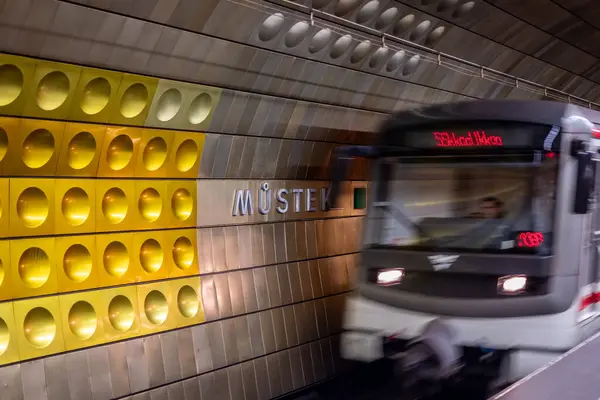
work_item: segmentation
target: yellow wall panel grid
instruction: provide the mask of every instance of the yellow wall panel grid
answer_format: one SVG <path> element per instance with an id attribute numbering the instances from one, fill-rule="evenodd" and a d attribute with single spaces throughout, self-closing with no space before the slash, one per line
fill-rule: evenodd
<path id="1" fill-rule="evenodd" d="M 56 176 L 75 177 L 95 177 L 97 173 L 103 144 L 106 127 L 101 125 L 84 124 L 76 123 L 67 123 L 64 132 L 63 140 L 59 152 L 59 156 Z"/>
<path id="2" fill-rule="evenodd" d="M 19 134 L 21 120 L 17 118 L 10 118 L 0 117 L 0 174 L 6 175 L 14 169 L 8 167 L 9 158 L 8 155 L 9 146 L 10 142 L 17 141 Z"/>
<path id="3" fill-rule="evenodd" d="M 102 180 L 98 179 L 96 182 L 96 232 L 121 231 L 134 229 L 134 225 L 137 202 L 135 195 L 135 182 L 132 180 Z"/>
<path id="4" fill-rule="evenodd" d="M 0 113 L 6 115 L 21 115 L 23 111 L 27 97 L 28 89 L 33 77 L 35 69 L 36 61 L 32 59 L 23 57 L 0 54 Z"/>
<path id="5" fill-rule="evenodd" d="M 11 273 L 13 298 L 24 298 L 57 293 L 58 289 L 56 265 L 55 238 L 37 238 L 35 239 L 28 239 L 12 240 L 10 243 Z"/>
<path id="6" fill-rule="evenodd" d="M 173 278 L 194 275 L 198 274 L 198 262 L 197 229 L 186 229 L 184 230 L 177 230 L 165 231 L 166 241 L 168 246 L 169 266 L 169 277 Z"/>
<path id="7" fill-rule="evenodd" d="M 19 361 L 18 337 L 20 333 L 15 323 L 13 307 L 13 303 L 2 303 L 0 306 L 0 365 L 8 364 Z"/>
<path id="8" fill-rule="evenodd" d="M 138 301 L 140 313 L 141 331 L 142 334 L 154 333 L 176 328 L 176 317 L 177 307 L 174 303 L 171 288 L 168 282 L 160 282 L 141 285 L 137 286 Z"/>
<path id="9" fill-rule="evenodd" d="M 167 182 L 163 180 L 135 180 L 135 187 L 136 209 L 134 224 L 134 229 L 138 230 L 166 228 L 170 226 L 171 219 L 169 218 L 170 208 L 170 204 L 167 189 Z"/>
<path id="10" fill-rule="evenodd" d="M 138 274 L 136 270 L 136 266 L 133 260 L 133 235 L 126 233 L 124 234 L 105 234 L 96 236 L 96 244 L 97 270 L 99 282 L 103 286 L 112 286 L 125 284 L 135 282 Z"/>
<path id="11" fill-rule="evenodd" d="M 40 299 L 33 299 L 14 302 L 14 307 L 15 323 L 17 327 L 19 352 L 21 360 L 41 357 L 60 352 L 65 351 L 65 348 L 61 323 L 61 315 L 58 297 L 49 297 L 40 302 Z"/>
<path id="12" fill-rule="evenodd" d="M 201 294 L 201 284 L 199 276 L 190 278 L 178 279 L 169 281 L 177 311 L 175 314 L 177 327 L 182 327 L 201 323 L 206 321 L 202 303 Z"/>
<path id="13" fill-rule="evenodd" d="M 154 78 L 130 74 L 123 74 L 117 94 L 116 101 L 112 103 L 111 112 L 109 118 L 109 122 L 117 124 L 132 125 L 143 126 L 148 114 L 158 83 L 158 79 Z"/>
<path id="14" fill-rule="evenodd" d="M 167 191 L 169 200 L 170 217 L 169 226 L 182 228 L 187 227 L 195 227 L 197 224 L 196 217 L 197 219 L 197 184 L 195 180 L 181 180 L 177 181 L 168 181 Z"/>
<path id="15" fill-rule="evenodd" d="M 59 149 L 60 149 L 65 128 L 65 123 L 53 121 L 35 120 L 23 119 L 20 124 L 18 134 L 14 136 L 14 140 L 9 140 L 8 153 L 7 160 L 9 164 L 5 164 L 4 174 L 22 176 L 53 176 L 56 174 Z"/>
<path id="16" fill-rule="evenodd" d="M 0 238 L 10 236 L 10 193 L 9 194 L 10 180 L 7 178 L 0 178 Z"/>
<path id="17" fill-rule="evenodd" d="M 170 258 L 169 249 L 166 243 L 166 237 L 164 231 L 153 231 L 149 232 L 136 232 L 133 236 L 133 261 L 139 274 L 137 281 L 147 281 L 165 279 L 169 277 L 168 264 L 167 260 Z"/>
<path id="18" fill-rule="evenodd" d="M 69 115 L 69 120 L 96 122 L 110 122 L 110 104 L 116 104 L 118 97 L 118 91 L 123 75 L 123 73 L 84 67 L 81 76 L 74 94 L 74 98 Z"/>
<path id="19" fill-rule="evenodd" d="M 12 178 L 10 181 L 10 237 L 49 235 L 54 233 L 55 219 L 54 179 L 26 179 Z"/>
<path id="20" fill-rule="evenodd" d="M 68 64 L 43 61 L 38 61 L 35 70 L 31 84 L 28 88 L 27 97 L 23 115 L 37 118 L 64 119 L 68 117 L 76 88 L 83 68 Z"/>
<path id="21" fill-rule="evenodd" d="M 135 177 L 150 177 L 154 178 L 167 177 L 169 155 L 172 150 L 172 145 L 175 132 L 162 130 L 144 129 L 142 134 L 135 167 Z"/>
<path id="22" fill-rule="evenodd" d="M 102 308 L 104 304 L 101 299 L 104 291 L 92 291 L 94 292 L 77 293 L 59 296 L 61 319 L 65 346 L 66 350 L 72 350 L 104 343 L 105 337 L 103 329 Z"/>
<path id="23" fill-rule="evenodd" d="M 169 156 L 168 169 L 168 176 L 175 178 L 198 178 L 200 163 L 203 151 L 205 140 L 205 134 L 200 133 L 176 132 L 172 146 L 172 150 Z"/>
<path id="24" fill-rule="evenodd" d="M 139 332 L 140 321 L 137 292 L 136 286 L 128 286 L 104 290 L 100 296 L 101 304 L 101 314 L 106 341 L 111 341 L 130 338 L 137 336 Z"/>
<path id="25" fill-rule="evenodd" d="M 98 262 L 95 235 L 81 235 L 73 236 L 59 237 L 55 239 L 56 266 L 59 292 L 69 292 L 96 288 L 100 285 L 97 272 L 98 266 Z"/>
<path id="26" fill-rule="evenodd" d="M 55 179 L 55 234 L 62 234 L 89 233 L 95 232 L 96 218 L 96 195 L 95 180 L 87 179 Z"/>
<path id="27" fill-rule="evenodd" d="M 110 126 L 107 127 L 102 148 L 102 152 L 98 168 L 97 177 L 134 177 L 135 163 L 143 130 L 140 128 L 134 128 Z"/>
<path id="28" fill-rule="evenodd" d="M 12 298 L 13 294 L 12 276 L 12 272 L 13 265 L 11 264 L 10 249 L 10 242 L 7 240 L 2 240 L 0 243 L 0 301 L 5 300 Z"/>

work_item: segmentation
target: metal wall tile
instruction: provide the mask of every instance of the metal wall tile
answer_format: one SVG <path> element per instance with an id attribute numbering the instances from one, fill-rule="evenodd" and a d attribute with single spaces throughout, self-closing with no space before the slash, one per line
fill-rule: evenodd
<path id="1" fill-rule="evenodd" d="M 251 226 L 238 226 L 238 232 L 239 254 L 239 259 L 240 267 L 244 268 L 252 266 L 253 261 L 252 256 L 252 245 Z"/>
<path id="2" fill-rule="evenodd" d="M 336 237 L 337 245 L 336 250 L 336 254 L 346 253 L 350 252 L 350 240 L 348 237 L 348 232 L 344 230 L 344 219 L 336 219 L 332 221 L 334 226 L 333 228 L 337 235 Z"/>
<path id="3" fill-rule="evenodd" d="M 310 166 L 311 157 L 315 143 L 306 141 L 301 143 L 301 154 L 299 163 L 299 167 L 297 173 L 297 179 L 307 179 L 308 174 Z"/>
<path id="4" fill-rule="evenodd" d="M 145 390 L 150 387 L 150 383 L 148 367 L 149 361 L 144 351 L 143 342 L 144 338 L 140 339 L 136 339 L 125 342 L 126 344 L 126 353 L 131 391 L 136 392 Z"/>
<path id="5" fill-rule="evenodd" d="M 340 295 L 336 295 L 325 299 L 325 304 L 328 326 L 330 334 L 335 334 L 341 331 L 342 327 L 342 315 L 340 315 L 341 310 L 341 306 L 343 306 L 343 302 L 344 298 Z"/>
<path id="6" fill-rule="evenodd" d="M 340 335 L 335 335 L 330 338 L 331 342 L 333 365 L 336 373 L 342 373 L 349 367 L 349 363 L 341 358 L 340 349 Z"/>
<path id="7" fill-rule="evenodd" d="M 264 265 L 265 263 L 264 249 L 263 240 L 262 225 L 254 225 L 250 227 L 251 235 L 252 257 L 252 265 Z"/>
<path id="8" fill-rule="evenodd" d="M 242 289 L 245 308 L 246 313 L 250 313 L 255 312 L 259 309 L 258 304 L 257 292 L 256 291 L 254 279 L 254 270 L 249 269 L 247 270 L 243 270 L 239 272 L 241 279 Z"/>
<path id="9" fill-rule="evenodd" d="M 130 397 L 129 399 L 132 400 L 152 400 L 151 397 L 150 392 L 142 392 L 144 393 L 139 393 Z"/>
<path id="10" fill-rule="evenodd" d="M 277 223 L 273 225 L 274 229 L 275 241 L 275 255 L 276 263 L 280 264 L 286 262 L 288 258 L 287 257 L 287 237 L 286 239 L 287 233 L 285 227 L 286 227 L 286 223 Z"/>
<path id="11" fill-rule="evenodd" d="M 230 294 L 229 283 L 227 274 L 220 274 L 216 275 L 213 275 L 213 277 L 215 284 L 219 314 L 220 318 L 224 318 L 232 316 L 233 312 L 232 307 L 232 302 Z"/>
<path id="12" fill-rule="evenodd" d="M 308 267 L 310 275 L 311 285 L 313 293 L 315 298 L 322 297 L 324 293 L 323 290 L 319 269 L 319 260 L 311 260 Z"/>
<path id="13" fill-rule="evenodd" d="M 194 377 L 183 381 L 183 393 L 184 391 L 183 400 L 197 400 L 201 399 L 201 395 L 199 383 L 199 377 Z"/>
<path id="14" fill-rule="evenodd" d="M 259 313 L 261 332 L 262 341 L 264 345 L 264 350 L 266 354 L 274 352 L 277 350 L 276 339 L 274 328 L 273 320 L 271 311 L 267 310 Z"/>
<path id="15" fill-rule="evenodd" d="M 275 233 L 274 224 L 266 224 L 261 226 L 262 231 L 263 247 L 264 260 L 263 263 L 265 265 L 276 264 L 275 247 Z"/>
<path id="16" fill-rule="evenodd" d="M 176 331 L 171 331 L 159 335 L 161 342 L 161 350 L 163 359 L 167 382 L 171 382 L 182 379 L 182 374 L 179 356 L 178 336 Z"/>
<path id="17" fill-rule="evenodd" d="M 295 222 L 285 222 L 285 230 L 286 234 L 285 236 L 286 240 L 287 260 L 290 261 L 294 261 L 298 260 L 296 239 L 295 234 Z"/>
<path id="18" fill-rule="evenodd" d="M 128 370 L 126 346 L 125 341 L 108 346 L 109 363 L 111 384 L 112 388 L 112 395 L 116 397 L 122 396 L 131 393 Z M 46 369 L 48 372 L 48 367 L 45 362 Z"/>
<path id="19" fill-rule="evenodd" d="M 217 272 L 222 271 L 226 271 L 227 269 L 225 250 L 225 241 L 223 229 L 224 228 L 219 227 L 210 229 L 214 270 Z"/>
<path id="20" fill-rule="evenodd" d="M 259 400 L 258 390 L 257 385 L 257 379 L 253 361 L 249 361 L 241 364 L 242 377 L 243 381 L 243 388 L 245 400 Z"/>
<path id="21" fill-rule="evenodd" d="M 264 357 L 253 360 L 256 379 L 257 391 L 258 399 L 268 399 L 272 398 L 269 380 L 269 372 L 267 366 L 267 357 Z"/>
<path id="22" fill-rule="evenodd" d="M 193 357 L 194 357 L 196 373 L 203 373 L 213 369 L 212 353 L 215 352 L 221 355 L 220 359 L 225 360 L 222 341 L 222 337 L 220 341 L 215 338 L 212 344 L 217 345 L 218 344 L 220 348 L 213 350 L 209 338 L 208 328 L 213 324 L 203 324 L 194 326 L 189 329 L 191 331 L 193 344 Z"/>
<path id="23" fill-rule="evenodd" d="M 318 257 L 316 235 L 316 229 L 314 221 L 306 221 L 305 224 L 306 251 L 307 250 L 306 254 L 306 258 L 310 258 L 309 259 Z"/>
<path id="24" fill-rule="evenodd" d="M 301 356 L 299 347 L 295 347 L 290 349 L 289 350 L 290 360 L 294 389 L 298 389 L 306 385 L 304 376 Z"/>
<path id="25" fill-rule="evenodd" d="M 234 319 L 233 318 L 237 346 L 240 361 L 244 361 L 249 359 L 253 357 L 253 352 L 248 321 L 246 316 L 242 316 Z"/>
<path id="26" fill-rule="evenodd" d="M 112 387 L 110 374 L 109 351 L 109 346 L 101 346 L 92 348 L 86 351 L 88 359 L 90 371 L 89 379 L 94 400 L 107 399 L 112 398 Z"/>
<path id="27" fill-rule="evenodd" d="M 167 386 L 167 396 L 168 400 L 179 400 L 184 399 L 185 395 L 184 388 L 184 384 L 181 382 L 176 382 Z"/>
<path id="28" fill-rule="evenodd" d="M 306 227 L 304 221 L 298 221 L 294 223 L 295 225 L 295 236 L 297 255 L 297 259 L 302 260 L 308 258 L 307 246 Z M 303 201 L 304 204 L 304 198 Z"/>
<path id="29" fill-rule="evenodd" d="M 276 397 L 284 393 L 282 379 L 282 375 L 279 364 L 279 357 L 278 353 L 268 355 L 269 356 L 265 357 L 266 365 L 268 373 L 269 385 L 271 397 Z"/>
<path id="30" fill-rule="evenodd" d="M 301 156 L 301 142 L 297 141 L 294 146 L 290 149 L 289 157 L 288 158 L 287 167 L 289 175 L 293 179 L 297 179 L 297 174 Z"/>
<path id="31" fill-rule="evenodd" d="M 242 282 L 241 271 L 231 271 L 226 274 L 228 282 L 228 287 L 230 294 L 231 299 L 232 315 L 240 315 L 246 313 L 246 308 L 244 300 L 244 295 L 243 291 Z"/>
<path id="32" fill-rule="evenodd" d="M 224 119 L 223 124 L 221 128 L 222 132 L 229 133 L 234 133 L 240 123 L 241 116 L 243 115 L 243 111 L 246 107 L 249 97 L 248 93 L 240 92 L 235 92 L 234 98 L 230 107 L 227 115 Z"/>
<path id="33" fill-rule="evenodd" d="M 271 310 L 271 315 L 272 319 L 275 338 L 275 345 L 277 352 L 288 347 L 288 342 L 287 338 L 285 321 L 283 312 L 283 308 L 277 308 Z"/>
<path id="34" fill-rule="evenodd" d="M 314 297 L 313 293 L 310 273 L 309 262 L 304 262 L 298 263 L 298 267 L 300 275 L 299 279 L 301 287 L 302 295 L 302 300 L 308 300 Z"/>
<path id="35" fill-rule="evenodd" d="M 334 375 L 336 371 L 335 371 L 333 359 L 333 352 L 339 352 L 339 349 L 332 349 L 331 342 L 330 338 L 325 338 L 319 342 L 321 350 L 322 357 L 325 374 L 326 377 L 330 377 Z"/>
<path id="36" fill-rule="evenodd" d="M 248 327 L 250 344 L 252 351 L 252 357 L 257 357 L 265 355 L 265 347 L 263 341 L 261 330 L 261 326 L 260 315 L 257 313 L 246 315 Z"/>
<path id="37" fill-rule="evenodd" d="M 10 386 L 22 386 L 22 399 L 27 400 L 44 400 L 48 399 L 46 392 L 46 380 L 43 360 L 36 360 L 32 361 L 24 362 L 20 364 L 20 375 L 26 377 L 26 382 L 22 382 L 21 376 L 10 382 Z M 4 373 L 3 368 L 0 368 L 0 398 L 10 398 L 15 395 L 16 392 L 20 392 L 18 388 L 8 388 L 8 384 L 4 381 Z M 9 394 L 4 392 L 5 389 L 9 389 L 13 393 Z"/>
<path id="38" fill-rule="evenodd" d="M 315 314 L 318 332 L 319 337 L 324 337 L 329 335 L 330 333 L 328 325 L 326 307 L 325 303 L 325 299 L 317 299 L 314 303 L 316 313 Z"/>
<path id="39" fill-rule="evenodd" d="M 315 381 L 319 382 L 327 378 L 320 344 L 319 342 L 311 342 L 309 346 L 310 346 L 310 351 L 314 374 L 315 374 Z"/>
<path id="40" fill-rule="evenodd" d="M 315 302 L 310 300 L 309 302 L 303 303 L 305 310 L 304 309 L 306 319 L 304 321 L 306 331 L 306 335 L 307 341 L 315 340 L 319 337 L 317 324 Z"/>
<path id="41" fill-rule="evenodd" d="M 293 306 L 287 306 L 282 308 L 285 326 L 286 335 L 288 347 L 290 346 L 294 346 L 299 344 L 298 338 L 298 334 L 296 320 L 294 313 Z"/>
<path id="42" fill-rule="evenodd" d="M 226 364 L 224 365 L 230 365 L 236 363 L 240 361 L 238 346 L 235 328 L 234 321 L 233 319 L 226 319 L 221 321 L 223 340 L 225 350 Z"/>
<path id="43" fill-rule="evenodd" d="M 292 293 L 290 280 L 289 271 L 286 264 L 278 265 L 276 267 L 279 284 L 279 288 L 281 297 L 281 302 L 283 305 L 288 304 L 292 302 Z"/>
<path id="44" fill-rule="evenodd" d="M 234 136 L 232 142 L 228 165 L 227 166 L 226 176 L 229 178 L 239 178 L 239 161 L 241 160 L 245 144 L 246 138 L 242 136 Z"/>
<path id="45" fill-rule="evenodd" d="M 191 377 L 197 373 L 196 361 L 195 356 L 195 352 L 191 351 L 194 347 L 192 328 L 184 328 L 186 329 L 181 329 L 175 332 L 177 337 L 177 351 L 179 363 L 181 370 L 181 377 L 186 378 Z"/>
<path id="46" fill-rule="evenodd" d="M 207 322 L 218 319 L 220 314 L 218 304 L 216 286 L 214 280 L 214 276 L 206 276 L 201 279 L 201 284 L 202 298 L 203 308 Z"/>
<path id="47" fill-rule="evenodd" d="M 209 345 L 209 349 L 212 361 L 212 368 L 217 369 L 226 366 L 227 362 L 225 349 L 223 329 L 220 321 L 206 324 Z"/>
<path id="48" fill-rule="evenodd" d="M 143 342 L 144 348 L 148 361 L 149 383 L 150 387 L 155 387 L 166 383 L 165 367 L 163 361 L 163 357 L 161 349 L 161 341 L 159 335 L 153 335 L 145 338 Z"/>
<path id="49" fill-rule="evenodd" d="M 262 310 L 270 307 L 269 293 L 268 289 L 268 285 L 266 271 L 268 269 L 274 269 L 271 267 L 266 267 L 264 268 L 258 268 L 250 270 L 252 275 L 253 280 L 254 290 L 256 295 L 257 305 L 256 303 L 257 310 Z M 243 282 L 245 282 L 246 274 L 244 274 Z"/>
<path id="50" fill-rule="evenodd" d="M 338 240 L 337 236 L 341 233 L 336 233 L 335 228 L 335 223 L 334 225 L 335 220 L 330 219 L 324 221 L 324 231 L 327 249 L 327 255 L 330 256 L 337 254 L 338 244 Z"/>
<path id="51" fill-rule="evenodd" d="M 212 245 L 211 232 L 210 228 L 203 228 L 197 230 L 198 243 L 199 263 L 199 267 L 200 273 L 210 273 L 215 271 L 212 250 Z"/>
<path id="52" fill-rule="evenodd" d="M 258 139 L 254 137 L 248 137 L 246 139 L 241 158 L 239 163 L 237 175 L 240 178 L 249 178 L 251 173 L 254 157 L 258 141 Z"/>
<path id="53" fill-rule="evenodd" d="M 244 388 L 243 384 L 242 369 L 240 364 L 229 367 L 226 371 L 228 380 L 230 395 L 231 400 L 244 399 Z"/>
<path id="54" fill-rule="evenodd" d="M 330 258 L 318 259 L 319 271 L 321 283 L 323 290 L 323 295 L 325 296 L 329 295 L 333 293 L 332 281 L 329 266 L 331 262 Z"/>
<path id="55" fill-rule="evenodd" d="M 292 371 L 290 361 L 289 351 L 285 350 L 278 353 L 277 354 L 278 363 L 281 380 L 282 393 L 288 393 L 294 389 L 294 384 L 292 375 Z M 271 371 L 268 372 L 271 373 Z"/>
<path id="56" fill-rule="evenodd" d="M 169 400 L 168 397 L 168 392 L 167 387 L 162 387 L 151 390 L 149 393 L 150 397 L 150 400 Z"/>
<path id="57" fill-rule="evenodd" d="M 278 267 L 276 266 L 264 267 L 266 275 L 268 291 L 268 295 L 270 302 L 270 307 L 276 307 L 282 305 L 283 301 L 281 292 L 279 284 Z"/>
<path id="58" fill-rule="evenodd" d="M 271 168 L 270 164 L 274 161 L 268 159 L 274 156 L 276 161 L 276 154 L 269 154 L 270 146 L 272 139 L 268 138 L 259 138 L 257 144 L 254 158 L 251 169 L 250 178 L 255 179 L 259 179 L 264 176 L 262 175 Z M 260 135 L 262 131 L 262 127 L 257 132 L 253 131 L 249 134 Z M 267 119 L 268 115 L 264 118 Z"/>
<path id="59" fill-rule="evenodd" d="M 289 171 L 287 164 L 292 147 L 297 143 L 296 141 L 286 140 L 282 140 L 281 144 L 277 158 L 276 171 L 276 178 L 293 178 Z"/>
<path id="60" fill-rule="evenodd" d="M 210 134 L 206 136 L 203 151 L 203 153 L 200 164 L 199 178 L 212 178 L 212 173 L 213 167 L 216 157 L 216 152 L 218 144 L 219 135 Z M 224 91 L 221 95 L 220 103 L 224 102 Z M 213 122 L 216 118 L 216 111 L 215 113 L 215 117 L 213 117 Z"/>
<path id="61" fill-rule="evenodd" d="M 293 313 L 295 318 L 297 337 L 298 335 L 298 341 L 301 345 L 301 343 L 305 343 L 309 340 L 308 337 L 308 332 L 306 322 L 308 318 L 305 311 L 305 304 L 303 303 L 293 304 Z"/>
<path id="62" fill-rule="evenodd" d="M 288 272 L 291 291 L 291 302 L 295 303 L 296 302 L 302 301 L 302 290 L 301 286 L 300 277 L 299 267 L 298 263 L 291 263 L 287 264 L 287 268 Z"/>
<path id="63" fill-rule="evenodd" d="M 46 392 L 49 400 L 62 400 L 70 398 L 70 391 L 68 378 L 68 374 L 65 355 L 58 355 L 50 357 L 44 359 L 45 378 L 47 383 L 46 388 Z M 10 372 L 9 368 L 3 368 L 2 372 L 5 373 Z M 124 394 L 130 394 L 129 386 Z M 127 368 L 124 373 L 127 374 Z"/>
<path id="64" fill-rule="evenodd" d="M 238 233 L 238 227 L 234 226 L 224 227 L 225 258 L 227 269 L 232 270 L 238 269 L 240 266 L 238 248 L 239 250 Z"/>
<path id="65" fill-rule="evenodd" d="M 324 228 L 325 220 L 319 220 L 315 222 L 315 226 L 317 246 L 317 252 L 319 257 L 323 257 L 327 255 L 327 243 Z"/>
<path id="66" fill-rule="evenodd" d="M 202 399 L 219 399 L 218 392 L 219 388 L 216 387 L 215 376 L 215 372 L 209 372 L 209 373 L 201 375 L 198 380 L 199 387 Z"/>

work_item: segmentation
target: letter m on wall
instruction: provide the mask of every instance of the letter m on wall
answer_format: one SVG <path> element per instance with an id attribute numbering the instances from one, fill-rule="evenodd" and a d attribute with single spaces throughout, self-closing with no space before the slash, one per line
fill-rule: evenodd
<path id="1" fill-rule="evenodd" d="M 234 197 L 234 202 L 232 215 L 234 216 L 243 215 L 253 215 L 253 206 L 251 192 L 250 188 L 244 190 L 240 189 L 236 191 Z"/>

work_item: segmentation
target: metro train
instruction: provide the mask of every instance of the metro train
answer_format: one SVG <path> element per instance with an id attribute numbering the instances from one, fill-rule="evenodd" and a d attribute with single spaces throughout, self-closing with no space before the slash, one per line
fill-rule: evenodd
<path id="1" fill-rule="evenodd" d="M 365 157 L 371 160 L 372 183 L 369 190 L 358 277 L 357 289 L 346 302 L 340 352 L 345 359 L 367 362 L 389 359 L 405 382 L 433 389 L 458 380 L 474 379 L 490 391 L 524 377 L 586 339 L 600 328 L 600 265 L 598 256 L 600 237 L 600 207 L 596 207 L 597 170 L 600 144 L 600 112 L 569 104 L 547 101 L 493 101 L 482 100 L 432 106 L 391 115 L 382 125 L 373 146 L 341 146 L 333 154 L 329 206 L 335 208 L 341 182 L 345 179 L 352 158 Z"/>

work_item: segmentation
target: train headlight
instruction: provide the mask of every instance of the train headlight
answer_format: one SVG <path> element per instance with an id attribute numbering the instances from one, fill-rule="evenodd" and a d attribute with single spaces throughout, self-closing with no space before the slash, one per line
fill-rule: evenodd
<path id="1" fill-rule="evenodd" d="M 377 284 L 381 286 L 388 286 L 400 284 L 404 275 L 404 269 L 399 268 L 397 269 L 390 269 L 382 270 L 378 271 L 377 276 Z"/>
<path id="2" fill-rule="evenodd" d="M 510 295 L 518 294 L 524 292 L 526 288 L 527 284 L 527 279 L 526 275 L 508 275 L 510 276 L 505 276 L 498 279 L 498 290 L 501 294 Z"/>

